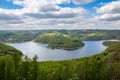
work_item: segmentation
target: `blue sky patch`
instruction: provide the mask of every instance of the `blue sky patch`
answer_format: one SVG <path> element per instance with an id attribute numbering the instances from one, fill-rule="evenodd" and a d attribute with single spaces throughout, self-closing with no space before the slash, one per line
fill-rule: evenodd
<path id="1" fill-rule="evenodd" d="M 7 2 L 9 1 L 4 0 L 0 0 L 0 8 L 9 9 L 19 9 L 24 8 L 22 6 L 13 4 L 13 2 L 11 1 Z"/>

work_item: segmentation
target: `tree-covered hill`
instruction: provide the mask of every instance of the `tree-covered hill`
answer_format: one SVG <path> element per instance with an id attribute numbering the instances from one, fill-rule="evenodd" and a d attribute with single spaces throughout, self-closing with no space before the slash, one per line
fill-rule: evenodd
<path id="1" fill-rule="evenodd" d="M 104 44 L 102 45 L 109 46 L 110 46 L 114 44 L 120 43 L 120 42 L 112 41 L 106 41 L 102 43 Z"/>
<path id="2" fill-rule="evenodd" d="M 9 54 L 17 53 L 22 55 L 22 52 L 18 50 L 13 47 L 10 46 L 3 43 L 0 43 L 0 55 L 4 55 Z"/>
<path id="3" fill-rule="evenodd" d="M 44 32 L 44 30 L 42 31 L 31 31 L 33 30 L 28 31 L 20 30 L 22 31 L 17 30 L 19 31 L 16 30 L 14 31 L 0 31 L 0 42 L 6 42 L 10 43 L 8 42 L 16 43 L 20 42 L 31 41 L 32 40 L 37 36 L 43 32 Z"/>
<path id="4" fill-rule="evenodd" d="M 54 49 L 54 48 L 61 49 L 65 49 L 69 50 L 78 48 L 83 46 L 85 44 L 83 43 L 76 37 L 72 37 L 68 35 L 55 32 L 53 33 L 47 33 L 40 35 L 35 39 L 33 40 L 36 42 L 48 43 L 48 47 Z"/>

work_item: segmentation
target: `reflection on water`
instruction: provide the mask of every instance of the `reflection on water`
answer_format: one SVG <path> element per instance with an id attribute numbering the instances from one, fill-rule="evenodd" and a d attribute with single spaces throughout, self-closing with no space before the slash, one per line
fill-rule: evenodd
<path id="1" fill-rule="evenodd" d="M 18 43 L 14 43 L 8 44 L 22 51 L 24 55 L 26 55 L 30 58 L 31 58 L 36 54 L 38 55 L 39 59 L 39 61 L 43 61 L 54 60 L 65 60 L 79 58 L 87 56 L 91 56 L 91 55 L 99 53 L 105 50 L 106 48 L 106 47 L 102 45 L 102 42 L 104 41 L 84 41 L 85 45 L 84 47 L 74 50 L 69 50 L 71 51 L 66 50 L 54 49 L 50 49 L 46 47 L 48 45 L 39 43 L 35 43 L 31 41 L 30 42 Z"/>

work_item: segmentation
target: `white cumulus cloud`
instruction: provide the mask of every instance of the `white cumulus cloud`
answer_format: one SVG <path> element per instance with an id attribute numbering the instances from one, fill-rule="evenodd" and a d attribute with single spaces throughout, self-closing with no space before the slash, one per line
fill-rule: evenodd
<path id="1" fill-rule="evenodd" d="M 97 12 L 100 13 L 120 13 L 120 1 L 115 1 L 111 2 L 107 4 L 106 4 L 100 8 L 97 9 Z"/>
<path id="2" fill-rule="evenodd" d="M 99 16 L 94 17 L 99 20 L 110 21 L 119 21 L 120 19 L 120 1 L 114 1 L 110 2 L 106 4 L 101 7 L 96 9 L 97 13 L 102 15 Z"/>

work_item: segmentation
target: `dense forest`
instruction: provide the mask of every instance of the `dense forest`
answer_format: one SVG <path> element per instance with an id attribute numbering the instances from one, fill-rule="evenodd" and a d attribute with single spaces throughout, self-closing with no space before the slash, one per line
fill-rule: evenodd
<path id="1" fill-rule="evenodd" d="M 13 31 L 15 30 L 11 31 L 10 30 L 8 31 L 0 31 L 0 41 L 3 42 L 16 42 L 14 43 L 19 42 L 31 41 L 33 40 L 40 35 L 46 33 L 54 33 L 58 32 L 59 33 L 68 35 L 73 37 L 77 37 L 81 40 L 102 40 L 115 39 L 119 39 L 120 41 L 120 34 L 119 36 L 120 30 L 35 30 L 23 31 L 25 30 L 21 31 L 20 30 L 16 31 Z"/>
<path id="2" fill-rule="evenodd" d="M 0 50 L 2 50 L 2 47 L 7 48 L 5 49 L 9 52 L 11 49 L 13 52 L 11 53 L 11 52 L 0 56 L 0 80 L 120 80 L 120 43 L 113 43 L 113 44 L 109 46 L 106 50 L 99 54 L 88 57 L 86 57 L 79 59 L 70 60 L 60 61 L 56 61 L 38 62 L 37 59 L 38 58 L 35 54 L 35 56 L 33 59 L 29 59 L 27 56 L 23 59 L 21 59 L 21 54 L 19 54 L 19 51 L 14 51 L 14 48 L 11 47 L 6 45 L 2 44 L 1 44 L 0 48 L 1 46 Z M 10 49 L 8 48 L 10 47 Z"/>

